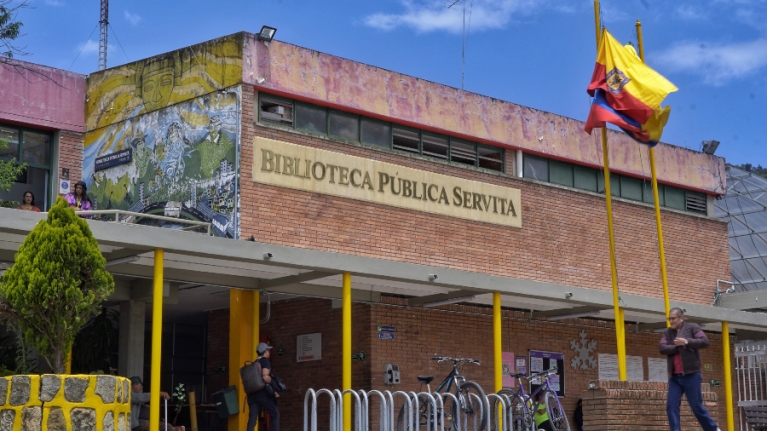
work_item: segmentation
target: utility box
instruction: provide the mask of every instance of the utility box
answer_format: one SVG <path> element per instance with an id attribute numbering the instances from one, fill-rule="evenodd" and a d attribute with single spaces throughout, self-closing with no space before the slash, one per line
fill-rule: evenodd
<path id="1" fill-rule="evenodd" d="M 234 415 L 238 413 L 238 403 L 236 390 L 235 386 L 230 386 L 220 391 L 216 392 L 211 395 L 214 404 L 215 404 L 219 418 L 225 418 Z"/>
<path id="2" fill-rule="evenodd" d="M 386 364 L 384 372 L 384 384 L 400 384 L 400 372 L 398 364 Z"/>

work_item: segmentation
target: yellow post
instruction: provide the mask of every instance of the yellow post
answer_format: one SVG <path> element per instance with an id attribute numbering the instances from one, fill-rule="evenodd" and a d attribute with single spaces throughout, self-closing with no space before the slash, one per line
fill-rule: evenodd
<path id="1" fill-rule="evenodd" d="M 191 431 L 198 431 L 197 415 L 196 410 L 196 396 L 194 391 L 188 393 L 189 404 L 190 412 L 190 427 Z"/>
<path id="2" fill-rule="evenodd" d="M 65 373 L 69 375 L 72 374 L 71 367 L 72 369 L 72 349 L 70 348 L 65 366 Z"/>
<path id="3" fill-rule="evenodd" d="M 493 318 L 494 340 L 494 371 L 495 393 L 501 390 L 503 386 L 502 350 L 502 330 L 501 307 L 501 297 L 500 292 L 493 292 Z"/>
<path id="4" fill-rule="evenodd" d="M 162 321 L 164 262 L 164 252 L 161 248 L 154 251 L 154 268 L 152 316 L 152 337 L 150 394 L 153 394 L 150 403 L 150 420 L 149 429 L 156 430 L 160 428 L 160 403 L 161 357 L 162 335 Z"/>
<path id="5" fill-rule="evenodd" d="M 252 291 L 252 339 L 251 343 L 254 350 L 260 341 L 260 292 L 256 290 L 257 291 Z"/>
<path id="6" fill-rule="evenodd" d="M 614 231 L 612 210 L 609 159 L 607 139 L 607 130 L 605 126 L 601 130 L 603 158 L 607 217 L 611 272 L 613 298 L 616 333 L 617 354 L 618 358 L 619 379 L 626 381 L 626 360 L 625 337 L 625 329 L 623 321 L 623 311 L 620 306 L 617 272 Z M 599 13 L 599 0 L 594 0 L 597 42 L 597 52 L 601 39 L 601 25 Z"/>
<path id="7" fill-rule="evenodd" d="M 663 238 L 660 206 L 655 162 L 654 157 L 654 147 L 649 147 L 649 154 L 651 173 L 651 179 L 653 191 L 656 225 L 662 282 L 666 320 L 668 319 L 670 311 L 670 307 L 668 286 L 667 271 Z M 644 54 L 641 22 L 637 20 L 636 25 L 638 48 L 640 58 L 644 63 Z M 667 327 L 670 326 L 670 322 L 666 321 Z"/>
<path id="8" fill-rule="evenodd" d="M 346 271 L 343 275 L 342 298 L 342 324 L 343 328 L 342 333 L 343 342 L 342 347 L 342 390 L 352 389 L 352 362 L 351 358 L 352 352 L 352 319 L 351 282 L 351 274 Z M 343 419 L 344 431 L 351 431 L 352 416 L 351 403 L 351 394 L 346 394 L 343 398 Z"/>
<path id="9" fill-rule="evenodd" d="M 252 291 L 233 289 L 230 292 L 230 319 L 229 348 L 229 384 L 235 386 L 238 400 L 239 414 L 229 417 L 228 428 L 231 431 L 245 430 L 247 424 L 248 412 L 245 403 L 245 394 L 239 372 L 245 361 L 251 361 L 256 357 L 255 348 L 252 344 L 252 331 L 253 327 L 252 318 Z"/>
<path id="10" fill-rule="evenodd" d="M 727 426 L 727 431 L 735 431 L 732 395 L 731 366 L 730 355 L 729 322 L 722 322 L 722 339 L 723 361 L 724 388 L 725 394 L 725 402 Z"/>

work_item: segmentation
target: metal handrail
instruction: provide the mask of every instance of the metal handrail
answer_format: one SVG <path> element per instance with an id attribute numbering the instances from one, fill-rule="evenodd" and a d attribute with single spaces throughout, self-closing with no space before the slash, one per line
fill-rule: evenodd
<path id="1" fill-rule="evenodd" d="M 121 215 L 127 218 L 131 217 L 138 218 L 148 218 L 158 220 L 190 225 L 186 227 L 179 229 L 184 231 L 196 229 L 202 227 L 206 228 L 207 235 L 211 236 L 211 229 L 212 223 L 199 221 L 182 219 L 173 217 L 163 216 L 152 214 L 134 212 L 116 209 L 111 210 L 85 210 L 77 211 L 77 215 L 114 215 L 114 223 L 125 222 L 125 220 L 120 220 Z"/>

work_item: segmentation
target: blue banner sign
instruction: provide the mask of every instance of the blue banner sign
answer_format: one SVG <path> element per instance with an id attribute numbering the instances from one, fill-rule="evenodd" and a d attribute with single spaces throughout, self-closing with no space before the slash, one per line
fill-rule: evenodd
<path id="1" fill-rule="evenodd" d="M 377 329 L 379 333 L 380 332 L 396 332 L 396 328 L 393 326 L 378 325 Z"/>
<path id="2" fill-rule="evenodd" d="M 94 171 L 98 171 L 110 168 L 116 166 L 132 162 L 132 148 L 128 148 L 111 154 L 99 157 L 95 159 L 95 164 Z"/>
<path id="3" fill-rule="evenodd" d="M 378 338 L 381 339 L 395 339 L 395 334 L 393 333 L 386 333 L 380 332 L 382 333 L 378 333 Z"/>

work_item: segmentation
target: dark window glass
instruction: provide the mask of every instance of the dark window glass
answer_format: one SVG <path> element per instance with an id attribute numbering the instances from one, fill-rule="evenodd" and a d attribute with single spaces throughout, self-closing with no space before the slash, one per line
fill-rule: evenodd
<path id="1" fill-rule="evenodd" d="M 327 110 L 323 107 L 312 105 L 298 103 L 295 108 L 296 118 L 296 128 L 326 134 L 327 132 Z"/>
<path id="2" fill-rule="evenodd" d="M 564 163 L 553 160 L 551 160 L 549 164 L 550 174 L 549 173 L 550 182 L 553 183 L 571 187 L 574 185 L 573 180 L 573 164 Z"/>
<path id="3" fill-rule="evenodd" d="M 669 208 L 685 211 L 686 207 L 685 195 L 684 190 L 674 187 L 670 187 L 666 186 L 664 191 L 665 201 L 666 206 Z"/>
<path id="4" fill-rule="evenodd" d="M 652 204 L 654 205 L 654 200 L 652 182 L 650 181 L 643 181 L 643 199 L 645 203 Z M 661 206 L 665 206 L 663 191 L 663 185 L 659 184 L 658 187 L 658 192 L 659 202 Z"/>
<path id="5" fill-rule="evenodd" d="M 524 165 L 523 174 L 525 178 L 529 178 L 545 182 L 549 182 L 549 176 L 548 159 L 525 154 L 523 164 Z"/>
<path id="6" fill-rule="evenodd" d="M 478 156 L 479 162 L 479 166 L 483 168 L 499 171 L 503 171 L 503 155 L 504 153 L 502 149 L 491 147 L 486 147 L 481 145 L 477 145 Z"/>
<path id="7" fill-rule="evenodd" d="M 391 127 L 389 123 L 387 123 L 363 117 L 361 123 L 361 134 L 362 142 L 375 145 L 386 148 L 391 148 Z"/>
<path id="8" fill-rule="evenodd" d="M 621 187 L 620 176 L 612 173 L 611 172 L 610 177 L 611 195 L 617 197 L 621 196 Z M 598 191 L 600 193 L 605 193 L 604 176 L 604 172 L 601 170 L 597 171 Z"/>
<path id="9" fill-rule="evenodd" d="M 19 130 L 8 128 L 0 126 L 0 137 L 6 144 L 5 148 L 0 149 L 0 159 L 5 161 L 16 160 L 18 156 L 19 140 Z"/>
<path id="10" fill-rule="evenodd" d="M 50 135 L 25 131 L 24 130 L 22 137 L 23 137 L 22 150 L 22 162 L 27 163 L 46 166 L 50 165 L 50 154 L 51 150 L 50 139 Z"/>
<path id="11" fill-rule="evenodd" d="M 329 134 L 350 140 L 359 141 L 359 116 L 337 111 L 331 111 L 329 115 Z"/>
<path id="12" fill-rule="evenodd" d="M 620 196 L 624 198 L 633 200 L 642 201 L 642 181 L 634 178 L 622 176 L 621 179 L 621 192 Z"/>
<path id="13" fill-rule="evenodd" d="M 393 126 L 392 133 L 393 140 L 392 144 L 394 149 L 420 154 L 420 134 L 418 130 L 400 127 L 401 126 Z"/>
<path id="14" fill-rule="evenodd" d="M 453 139 L 452 138 L 450 145 L 451 161 L 458 163 L 476 166 L 476 144 Z"/>
<path id="15" fill-rule="evenodd" d="M 424 133 L 422 138 L 423 142 L 423 154 L 426 155 L 440 158 L 446 160 L 448 159 L 448 141 L 447 137 L 427 134 Z"/>
<path id="16" fill-rule="evenodd" d="M 598 188 L 598 184 L 597 175 L 600 173 L 596 170 L 579 166 L 574 166 L 574 187 L 577 188 L 594 192 L 597 192 Z"/>
<path id="17" fill-rule="evenodd" d="M 260 117 L 261 121 L 271 122 L 288 125 L 293 125 L 293 103 L 291 100 L 279 98 L 272 96 L 261 96 L 260 107 Z"/>

